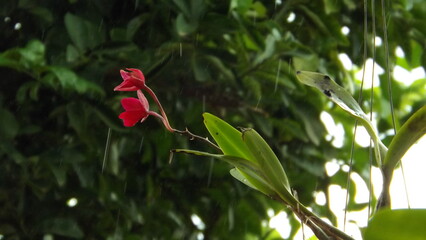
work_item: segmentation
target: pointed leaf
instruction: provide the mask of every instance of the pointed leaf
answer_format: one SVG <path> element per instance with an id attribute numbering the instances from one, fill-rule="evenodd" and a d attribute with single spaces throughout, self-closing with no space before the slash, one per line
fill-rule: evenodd
<path id="1" fill-rule="evenodd" d="M 413 114 L 399 130 L 390 143 L 388 152 L 384 160 L 384 168 L 385 172 L 389 173 L 393 170 L 400 160 L 411 146 L 420 138 L 426 134 L 426 106 L 424 106 Z"/>
<path id="2" fill-rule="evenodd" d="M 327 75 L 314 72 L 302 71 L 297 71 L 297 77 L 299 81 L 306 85 L 317 88 L 336 104 L 348 113 L 352 115 L 355 119 L 359 120 L 366 129 L 369 134 L 374 142 L 375 157 L 380 167 L 382 164 L 382 162 L 386 154 L 387 150 L 386 146 L 381 142 L 376 131 L 371 122 L 352 95 L 328 76 Z"/>
<path id="3" fill-rule="evenodd" d="M 388 209 L 377 212 L 370 222 L 365 232 L 364 237 L 365 240 L 385 240 L 389 239 L 396 240 L 404 240 L 408 239 L 413 240 L 418 240 L 425 239 L 426 233 L 426 228 L 424 228 L 424 224 L 426 221 L 426 209 L 408 209 L 390 210 Z"/>
<path id="4" fill-rule="evenodd" d="M 251 182 L 246 179 L 248 178 L 245 178 L 243 174 L 236 168 L 232 168 L 230 171 L 230 174 L 236 179 L 253 189 L 258 190 Z"/>
<path id="5" fill-rule="evenodd" d="M 242 133 L 221 119 L 213 115 L 208 113 L 204 113 L 203 116 L 205 125 L 211 135 L 222 150 L 225 155 L 233 156 L 242 158 L 247 159 L 253 162 L 256 162 L 247 146 L 243 141 L 242 137 Z"/>
<path id="6" fill-rule="evenodd" d="M 277 190 L 282 191 L 286 191 L 290 192 L 290 187 L 288 179 L 284 170 L 280 162 L 273 151 L 262 137 L 253 129 L 248 129 L 243 131 L 243 140 L 246 145 L 253 155 L 257 161 L 261 170 L 269 181 L 268 182 Z"/>

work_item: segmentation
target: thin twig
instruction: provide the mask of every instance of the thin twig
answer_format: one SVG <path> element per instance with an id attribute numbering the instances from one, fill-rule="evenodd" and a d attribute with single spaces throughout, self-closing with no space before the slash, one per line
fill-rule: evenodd
<path id="1" fill-rule="evenodd" d="M 220 147 L 212 142 L 206 137 L 202 137 L 198 135 L 192 133 L 186 128 L 184 131 L 175 129 L 173 129 L 174 131 L 175 132 L 181 135 L 187 136 L 189 139 L 190 140 L 195 140 L 193 139 L 199 140 L 205 142 L 211 146 L 215 148 L 220 151 L 222 151 Z"/>

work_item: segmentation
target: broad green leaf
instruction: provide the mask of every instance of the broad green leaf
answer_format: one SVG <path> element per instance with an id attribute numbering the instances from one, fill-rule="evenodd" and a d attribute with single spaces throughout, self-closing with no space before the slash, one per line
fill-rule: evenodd
<path id="1" fill-rule="evenodd" d="M 245 13 L 251 6 L 253 2 L 252 0 L 232 0 L 230 4 L 230 9 L 232 10 L 236 10 L 242 13 Z"/>
<path id="2" fill-rule="evenodd" d="M 43 43 L 38 40 L 32 40 L 27 43 L 25 47 L 21 48 L 13 48 L 6 51 L 0 54 L 0 66 L 12 68 L 18 71 L 30 70 L 34 72 L 34 71 L 39 70 L 45 65 L 45 47 Z"/>
<path id="3" fill-rule="evenodd" d="M 193 32 L 197 29 L 199 23 L 189 20 L 188 21 L 182 13 L 180 13 L 177 18 L 176 21 L 176 29 L 179 36 L 185 36 L 192 33 Z"/>
<path id="4" fill-rule="evenodd" d="M 68 44 L 66 50 L 66 58 L 67 62 L 73 62 L 77 60 L 80 56 L 80 52 L 79 51 L 74 45 Z"/>
<path id="5" fill-rule="evenodd" d="M 48 69 L 55 76 L 58 81 L 60 86 L 66 91 L 75 91 L 82 94 L 93 93 L 99 96 L 104 96 L 104 90 L 98 85 L 94 83 L 80 77 L 73 71 L 63 67 L 55 66 L 49 66 Z M 55 79 L 46 77 L 45 82 L 49 84 L 54 84 L 56 83 L 51 81 Z"/>
<path id="6" fill-rule="evenodd" d="M 386 173 L 392 172 L 395 167 L 410 147 L 419 139 L 426 134 L 426 106 L 424 106 L 413 114 L 399 130 L 390 143 L 388 152 L 384 160 L 384 164 L 383 168 Z"/>
<path id="7" fill-rule="evenodd" d="M 390 210 L 388 209 L 377 212 L 371 220 L 368 226 L 365 231 L 364 236 L 364 240 L 390 240 L 388 239 L 397 240 L 421 240 L 425 239 L 426 233 L 426 228 L 423 226 L 426 222 L 426 209 L 410 209 Z"/>
<path id="8" fill-rule="evenodd" d="M 236 179 L 253 189 L 258 190 L 253 184 L 244 177 L 243 173 L 242 173 L 236 168 L 232 168 L 230 171 L 231 176 L 232 176 Z"/>
<path id="9" fill-rule="evenodd" d="M 289 190 L 290 188 L 287 177 L 279 161 L 272 150 L 259 134 L 252 129 L 246 130 L 243 134 L 224 121 L 217 117 L 208 113 L 204 113 L 203 116 L 206 127 L 226 156 L 224 160 L 235 166 L 257 189 L 267 195 L 271 196 L 271 191 L 277 193 L 283 199 L 291 205 L 299 203 L 291 194 Z M 253 169 L 246 169 L 245 166 L 248 162 L 257 168 L 257 172 L 253 173 Z M 244 159 L 246 162 L 242 165 L 237 165 L 236 159 Z M 233 162 L 228 162 L 231 157 L 235 158 Z"/>
<path id="10" fill-rule="evenodd" d="M 324 1 L 324 3 L 325 13 L 328 14 L 334 13 L 340 11 L 341 7 L 341 1 L 325 0 Z"/>
<path id="11" fill-rule="evenodd" d="M 26 65 L 26 67 L 37 66 L 44 65 L 45 61 L 45 47 L 43 43 L 37 40 L 31 40 L 25 47 L 18 50 L 21 56 L 21 64 Z"/>
<path id="12" fill-rule="evenodd" d="M 348 91 L 347 91 L 328 76 L 327 75 L 314 72 L 302 71 L 297 71 L 297 77 L 299 81 L 306 85 L 316 88 L 326 95 L 332 101 L 345 111 L 361 122 L 363 126 L 364 126 L 374 142 L 375 157 L 377 161 L 380 167 L 386 154 L 387 150 L 386 146 L 381 142 L 376 131 L 368 117 L 363 111 L 357 102 Z"/>
<path id="13" fill-rule="evenodd" d="M 127 40 L 131 41 L 138 30 L 139 30 L 142 25 L 146 20 L 148 15 L 146 14 L 142 14 L 134 18 L 127 24 L 126 35 Z"/>
<path id="14" fill-rule="evenodd" d="M 249 12 L 248 16 L 251 16 L 259 18 L 267 17 L 267 10 L 263 4 L 259 1 L 255 1 L 252 5 L 251 8 L 254 10 Z"/>
<path id="15" fill-rule="evenodd" d="M 13 139 L 18 133 L 19 129 L 19 125 L 17 120 L 14 114 L 8 110 L 6 109 L 0 108 L 0 140 L 5 141 L 3 140 L 9 139 Z"/>
<path id="16" fill-rule="evenodd" d="M 286 191 L 291 192 L 290 187 L 288 179 L 286 174 L 280 162 L 272 150 L 263 138 L 253 129 L 244 130 L 242 134 L 244 143 L 245 143 L 252 154 L 257 161 L 258 164 L 263 173 L 275 189 L 281 191 Z"/>
<path id="17" fill-rule="evenodd" d="M 304 54 L 302 55 L 293 57 L 293 64 L 296 69 L 301 69 L 314 70 L 318 68 L 318 65 L 320 65 L 320 61 L 317 55 L 313 54 Z"/>
<path id="18" fill-rule="evenodd" d="M 272 34 L 270 34 L 266 37 L 265 42 L 265 47 L 264 51 L 259 54 L 256 58 L 254 62 L 255 65 L 259 64 L 272 56 L 275 52 L 275 42 L 279 40 Z"/>
<path id="19" fill-rule="evenodd" d="M 0 66 L 3 67 L 7 67 L 15 69 L 19 69 L 19 63 L 17 61 L 10 58 L 3 53 L 3 54 L 0 55 Z"/>
<path id="20" fill-rule="evenodd" d="M 173 0 L 173 1 L 177 6 L 182 13 L 186 16 L 188 17 L 191 16 L 191 9 L 188 5 L 186 1 L 182 0 Z"/>
<path id="21" fill-rule="evenodd" d="M 69 36 L 75 45 L 82 51 L 84 51 L 88 49 L 92 49 L 100 44 L 104 41 L 105 37 L 105 33 L 102 28 L 87 20 L 73 14 L 67 13 L 64 18 L 65 26 Z"/>
<path id="22" fill-rule="evenodd" d="M 204 123 L 210 134 L 214 139 L 221 149 L 225 155 L 238 157 L 246 159 L 256 163 L 256 160 L 251 153 L 251 152 L 243 141 L 242 137 L 242 133 L 221 119 L 213 115 L 208 113 L 203 113 Z"/>

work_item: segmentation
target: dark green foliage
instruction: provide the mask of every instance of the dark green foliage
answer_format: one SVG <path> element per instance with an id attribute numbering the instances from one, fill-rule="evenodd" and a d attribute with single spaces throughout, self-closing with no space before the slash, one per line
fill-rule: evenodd
<path id="1" fill-rule="evenodd" d="M 225 1 L 170 0 L 124 1 L 119 0 L 67 1 L 3 0 L 0 6 L 0 170 L 0 234 L 9 239 L 40 239 L 47 234 L 66 238 L 89 239 L 196 239 L 199 232 L 207 239 L 240 239 L 277 237 L 262 221 L 268 220 L 267 209 L 283 210 L 281 205 L 235 180 L 228 174 L 229 165 L 191 156 L 176 155 L 172 163 L 168 163 L 170 149 L 187 147 L 208 151 L 207 146 L 167 132 L 153 117 L 132 128 L 124 128 L 117 116 L 121 112 L 120 99 L 133 93 L 113 92 L 113 88 L 121 82 L 119 70 L 127 67 L 140 68 L 145 74 L 148 84 L 159 96 L 173 127 L 180 129 L 187 127 L 193 132 L 203 136 L 209 136 L 202 122 L 202 112 L 208 111 L 223 118 L 234 126 L 253 127 L 266 139 L 283 164 L 292 187 L 297 191 L 300 201 L 308 206 L 312 204 L 314 191 L 326 191 L 329 184 L 346 185 L 343 171 L 330 179 L 325 173 L 324 163 L 333 158 L 348 160 L 353 121 L 337 109 L 327 106 L 323 97 L 298 83 L 294 75 L 295 69 L 319 71 L 332 75 L 338 82 L 350 87 L 352 83 L 338 59 L 338 54 L 344 52 L 359 66 L 362 62 L 362 1 L 314 1 L 292 0 L 282 2 L 241 0 Z M 419 52 L 425 47 L 425 3 L 415 0 L 411 6 L 403 1 L 393 1 L 388 10 L 391 21 L 389 28 L 390 47 L 401 46 L 406 54 L 408 67 L 425 66 L 426 55 Z M 324 108 L 332 112 L 337 122 L 342 122 L 348 135 L 343 148 L 337 149 L 324 139 L 326 131 L 318 116 Z M 363 154 L 357 152 L 355 168 L 362 176 L 369 162 Z M 383 110 L 379 131 L 390 129 L 390 114 Z M 408 105 L 419 106 L 424 99 L 415 98 L 395 105 L 400 110 Z M 205 223 L 205 229 L 197 229 L 190 219 L 194 213 Z M 403 89 L 394 96 L 398 101 L 413 92 Z M 318 208 L 320 214 L 334 219 L 327 206 Z M 418 92 L 424 91 L 424 82 L 417 82 L 413 87 Z M 67 207 L 67 201 L 72 198 L 79 200 L 75 207 Z M 351 31 L 347 37 L 340 32 L 342 26 L 348 26 Z M 296 15 L 293 23 L 286 20 L 291 12 Z M 110 145 L 106 146 L 108 131 L 111 128 Z M 384 56 L 379 55 L 378 62 L 384 66 Z M 300 224 L 291 218 L 292 225 L 297 228 Z M 358 208 L 351 197 L 351 207 Z M 385 92 L 379 98 L 388 99 Z"/>

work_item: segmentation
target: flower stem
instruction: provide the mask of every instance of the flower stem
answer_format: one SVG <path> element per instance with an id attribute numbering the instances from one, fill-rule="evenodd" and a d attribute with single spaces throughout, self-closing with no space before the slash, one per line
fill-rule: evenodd
<path id="1" fill-rule="evenodd" d="M 190 140 L 194 140 L 195 139 L 205 142 L 211 146 L 215 148 L 220 151 L 222 151 L 219 146 L 218 146 L 212 142 L 206 137 L 205 138 L 198 135 L 191 133 L 186 127 L 184 131 L 180 130 L 178 130 L 174 129 L 176 133 L 187 136 Z"/>
<path id="2" fill-rule="evenodd" d="M 222 151 L 219 146 L 218 146 L 212 142 L 206 137 L 202 137 L 191 132 L 186 128 L 184 129 L 186 130 L 180 130 L 172 128 L 167 120 L 167 118 L 165 118 L 156 112 L 150 111 L 149 110 L 149 114 L 160 119 L 163 123 L 168 131 L 175 133 L 179 133 L 178 134 L 187 136 L 190 139 L 188 140 L 193 140 L 195 139 L 206 143 L 218 150 L 221 151 Z"/>
<path id="3" fill-rule="evenodd" d="M 148 93 L 153 99 L 156 103 L 159 109 L 163 119 L 163 122 L 168 130 L 172 132 L 176 131 L 170 125 L 166 114 L 159 100 L 154 92 L 149 87 L 145 85 L 144 90 L 146 90 Z"/>

